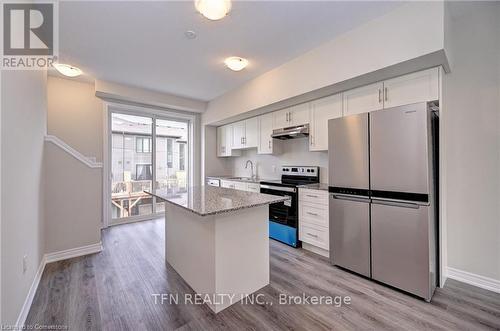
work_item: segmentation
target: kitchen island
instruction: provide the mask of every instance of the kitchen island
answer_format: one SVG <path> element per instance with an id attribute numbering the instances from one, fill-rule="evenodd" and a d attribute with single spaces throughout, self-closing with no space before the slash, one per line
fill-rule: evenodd
<path id="1" fill-rule="evenodd" d="M 190 187 L 184 192 L 170 192 L 162 190 L 147 193 L 165 201 L 165 252 L 167 261 L 215 313 L 224 309 L 269 284 L 269 237 L 268 204 L 287 202 L 288 197 L 270 195 L 209 186 Z"/>

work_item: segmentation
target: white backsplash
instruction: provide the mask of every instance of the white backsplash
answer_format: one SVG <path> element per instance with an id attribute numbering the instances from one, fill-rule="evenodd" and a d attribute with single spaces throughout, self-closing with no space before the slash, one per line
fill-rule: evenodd
<path id="1" fill-rule="evenodd" d="M 280 167 L 285 165 L 306 166 L 320 166 L 320 183 L 328 183 L 328 152 L 310 152 L 308 149 L 308 138 L 302 138 L 274 142 L 279 145 L 278 147 L 279 153 L 272 155 L 258 155 L 256 148 L 242 151 L 242 156 L 231 158 L 233 171 L 233 176 L 250 176 L 250 169 L 245 169 L 245 164 L 247 160 L 251 160 L 256 165 L 258 177 L 262 179 L 279 179 L 281 175 L 280 172 Z"/>

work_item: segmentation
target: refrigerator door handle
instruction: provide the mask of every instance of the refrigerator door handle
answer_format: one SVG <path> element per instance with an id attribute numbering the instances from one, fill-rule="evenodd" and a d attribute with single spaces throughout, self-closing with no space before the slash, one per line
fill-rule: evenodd
<path id="1" fill-rule="evenodd" d="M 347 194 L 331 193 L 330 194 L 331 198 L 339 200 L 343 200 L 359 202 L 366 202 L 366 203 L 370 202 L 370 198 L 369 197 L 365 197 Z"/>
<path id="2" fill-rule="evenodd" d="M 405 208 L 418 209 L 422 206 L 426 206 L 429 204 L 427 203 L 418 202 L 412 201 L 402 200 L 398 200 L 383 198 L 373 198 L 372 196 L 372 203 L 375 204 L 392 206 Z"/>

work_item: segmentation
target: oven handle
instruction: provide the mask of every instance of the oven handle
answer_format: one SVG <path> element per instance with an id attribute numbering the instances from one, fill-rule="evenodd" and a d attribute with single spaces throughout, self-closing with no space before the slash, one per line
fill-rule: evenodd
<path id="1" fill-rule="evenodd" d="M 296 188 L 284 187 L 261 184 L 260 187 L 265 189 L 269 189 L 278 191 L 287 192 L 296 192 Z"/>

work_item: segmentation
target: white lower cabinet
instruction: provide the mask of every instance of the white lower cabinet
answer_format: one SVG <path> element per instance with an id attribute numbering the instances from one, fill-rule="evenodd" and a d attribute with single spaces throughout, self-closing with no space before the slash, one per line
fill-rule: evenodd
<path id="1" fill-rule="evenodd" d="M 225 180 L 221 180 L 220 186 L 224 188 L 236 189 L 236 182 L 234 181 Z"/>
<path id="2" fill-rule="evenodd" d="M 224 180 L 224 178 L 221 182 L 220 186 L 224 188 L 227 188 L 239 190 L 252 192 L 259 193 L 260 191 L 260 184 L 258 183 L 250 183 L 238 181 Z"/>
<path id="3" fill-rule="evenodd" d="M 246 190 L 250 192 L 259 193 L 260 193 L 260 184 L 256 183 L 247 183 L 247 187 Z"/>
<path id="4" fill-rule="evenodd" d="M 329 216 L 328 191 L 299 188 L 299 240 L 301 240 L 303 244 L 303 248 L 328 257 L 329 255 Z"/>

